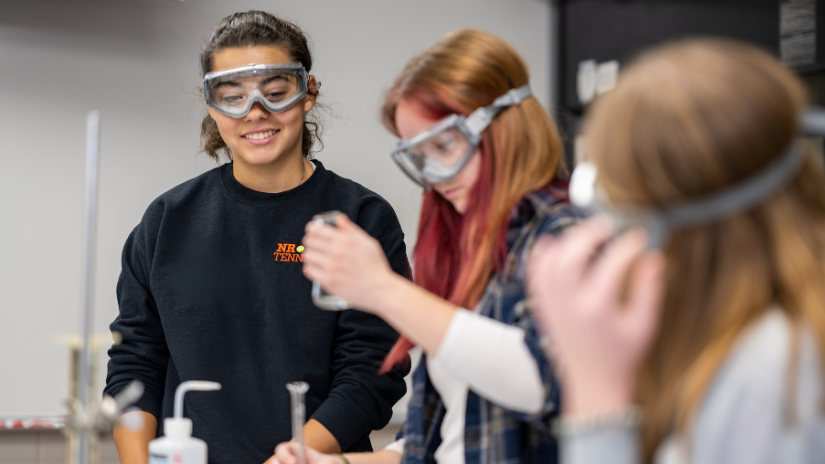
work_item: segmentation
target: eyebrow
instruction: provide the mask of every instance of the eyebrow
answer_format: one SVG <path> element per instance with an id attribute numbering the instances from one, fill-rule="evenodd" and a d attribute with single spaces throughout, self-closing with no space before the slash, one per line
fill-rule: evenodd
<path id="1" fill-rule="evenodd" d="M 239 87 L 243 86 L 239 83 L 234 81 L 225 81 L 217 84 L 212 88 L 216 89 L 224 87 Z"/>
<path id="2" fill-rule="evenodd" d="M 261 86 L 265 85 L 276 80 L 289 80 L 285 75 L 281 74 L 270 77 L 264 80 L 260 83 Z"/>
<path id="3" fill-rule="evenodd" d="M 232 87 L 234 88 L 241 87 L 244 85 L 234 81 L 224 81 L 215 85 L 213 88 L 216 89 L 224 87 Z M 276 80 L 289 80 L 289 78 L 283 74 L 279 74 L 268 78 L 264 80 L 258 85 L 263 86 L 272 82 Z"/>

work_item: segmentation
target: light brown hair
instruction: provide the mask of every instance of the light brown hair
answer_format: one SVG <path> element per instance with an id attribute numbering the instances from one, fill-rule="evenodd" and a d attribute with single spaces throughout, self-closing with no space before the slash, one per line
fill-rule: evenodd
<path id="1" fill-rule="evenodd" d="M 503 262 L 506 252 L 506 230 L 510 209 L 527 193 L 548 186 L 564 168 L 561 143 L 554 122 L 533 96 L 516 105 L 504 109 L 482 134 L 480 147 L 481 165 L 480 173 L 471 193 L 471 200 L 464 215 L 457 213 L 450 203 L 434 191 L 425 191 L 419 223 L 418 238 L 415 250 L 415 280 L 422 287 L 456 304 L 470 308 L 478 303 L 491 278 Z M 487 106 L 510 90 L 528 84 L 529 76 L 526 64 L 517 52 L 501 38 L 481 30 L 465 29 L 451 33 L 408 63 L 387 94 L 382 110 L 383 123 L 392 133 L 399 135 L 395 124 L 396 108 L 401 100 L 412 99 L 421 104 L 431 118 L 439 119 L 450 114 L 468 115 L 480 107 Z M 391 362 L 406 350 L 398 348 L 387 358 Z"/>
<path id="2" fill-rule="evenodd" d="M 806 106 L 806 95 L 798 79 L 772 56 L 752 46 L 728 39 L 689 39 L 664 45 L 643 55 L 623 73 L 616 88 L 596 101 L 586 126 L 589 159 L 595 162 L 601 174 L 599 184 L 612 204 L 623 207 L 659 207 L 708 196 L 752 177 L 781 156 L 799 131 L 800 117 Z M 660 329 L 638 376 L 637 398 L 646 413 L 641 435 L 647 463 L 665 436 L 674 431 L 686 432 L 710 383 L 742 332 L 774 306 L 782 310 L 794 326 L 796 345 L 801 327 L 812 331 L 818 343 L 821 360 L 825 361 L 825 177 L 819 153 L 809 153 L 802 169 L 789 184 L 756 207 L 712 224 L 672 231 L 666 251 L 668 267 Z"/>

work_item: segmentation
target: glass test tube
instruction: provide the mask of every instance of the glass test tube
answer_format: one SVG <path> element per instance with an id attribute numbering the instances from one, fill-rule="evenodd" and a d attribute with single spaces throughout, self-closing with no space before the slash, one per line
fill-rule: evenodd
<path id="1" fill-rule="evenodd" d="M 352 308 L 352 305 L 343 298 L 329 294 L 322 289 L 318 281 L 313 281 L 312 292 L 312 298 L 315 305 L 320 308 L 327 310 L 339 311 Z M 341 211 L 330 211 L 313 215 L 312 221 L 333 226 L 333 228 L 336 224 L 336 219 Z"/>
<path id="2" fill-rule="evenodd" d="M 286 386 L 290 393 L 292 412 L 292 430 L 295 447 L 294 448 L 297 464 L 307 464 L 304 436 L 305 412 L 305 402 L 304 397 L 309 388 L 308 383 L 301 381 L 296 382 L 289 382 Z"/>

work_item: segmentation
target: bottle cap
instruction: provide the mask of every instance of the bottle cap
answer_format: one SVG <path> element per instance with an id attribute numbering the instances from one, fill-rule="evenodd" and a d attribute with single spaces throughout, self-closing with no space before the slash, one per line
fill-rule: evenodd
<path id="1" fill-rule="evenodd" d="M 170 439 L 175 440 L 184 440 L 192 436 L 192 430 L 193 424 L 191 419 L 187 418 L 168 418 L 164 420 L 164 435 Z"/>

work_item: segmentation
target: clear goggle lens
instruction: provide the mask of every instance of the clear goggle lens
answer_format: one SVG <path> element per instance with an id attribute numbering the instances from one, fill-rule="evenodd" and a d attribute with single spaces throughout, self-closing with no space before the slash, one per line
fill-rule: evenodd
<path id="1" fill-rule="evenodd" d="M 421 161 L 415 164 L 425 168 L 429 165 L 451 168 L 457 165 L 470 148 L 470 143 L 462 133 L 456 127 L 437 134 L 430 138 L 407 148 L 407 152 L 410 157 Z"/>
<path id="2" fill-rule="evenodd" d="M 476 144 L 469 140 L 465 134 L 454 124 L 452 127 L 441 128 L 430 130 L 428 135 L 417 140 L 412 140 L 404 146 L 398 148 L 392 155 L 399 165 L 413 180 L 428 188 L 430 183 L 448 182 L 456 176 L 476 148 Z"/>
<path id="3" fill-rule="evenodd" d="M 208 105 L 221 113 L 231 117 L 241 117 L 247 114 L 255 102 L 260 102 L 269 112 L 281 112 L 286 110 L 302 99 L 306 95 L 308 76 L 301 66 L 296 69 L 287 69 L 270 66 L 255 65 L 228 71 L 208 74 L 204 81 L 206 101 Z"/>
<path id="4" fill-rule="evenodd" d="M 243 108 L 251 95 L 257 91 L 269 102 L 275 104 L 281 103 L 297 94 L 299 90 L 298 78 L 292 74 L 282 73 L 269 76 L 252 76 L 218 83 L 216 87 L 212 89 L 211 95 L 215 103 L 234 108 Z"/>

